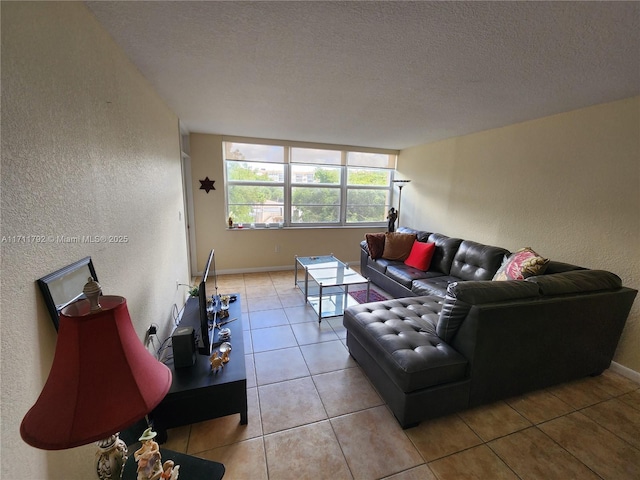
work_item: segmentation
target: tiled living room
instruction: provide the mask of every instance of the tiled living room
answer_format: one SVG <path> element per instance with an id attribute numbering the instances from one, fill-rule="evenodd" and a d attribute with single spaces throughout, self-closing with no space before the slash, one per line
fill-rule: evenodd
<path id="1" fill-rule="evenodd" d="M 403 430 L 360 368 L 347 351 L 342 317 L 327 318 L 319 325 L 315 313 L 295 286 L 293 271 L 222 275 L 218 277 L 218 292 L 239 293 L 242 307 L 249 409 L 247 426 L 239 425 L 239 415 L 233 415 L 170 430 L 167 448 L 224 463 L 227 479 L 300 479 L 315 478 L 338 479 L 538 479 L 636 479 L 640 474 L 640 385 L 607 370 L 600 376 L 576 381 L 422 423 L 416 427 Z"/>

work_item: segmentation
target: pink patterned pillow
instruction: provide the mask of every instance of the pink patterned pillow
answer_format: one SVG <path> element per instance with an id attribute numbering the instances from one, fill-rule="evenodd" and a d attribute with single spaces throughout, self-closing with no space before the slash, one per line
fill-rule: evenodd
<path id="1" fill-rule="evenodd" d="M 540 256 L 534 251 L 530 247 L 526 247 L 515 252 L 510 255 L 494 275 L 493 280 L 499 281 L 512 280 L 522 280 L 527 277 L 543 274 L 547 267 L 549 260 Z"/>

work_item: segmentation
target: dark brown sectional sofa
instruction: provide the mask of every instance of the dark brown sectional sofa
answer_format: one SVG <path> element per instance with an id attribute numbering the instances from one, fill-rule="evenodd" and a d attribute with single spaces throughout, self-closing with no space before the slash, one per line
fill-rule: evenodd
<path id="1" fill-rule="evenodd" d="M 436 249 L 428 271 L 420 271 L 399 261 L 373 260 L 368 254 L 366 241 L 361 244 L 361 273 L 398 299 L 349 307 L 344 316 L 349 351 L 370 378 L 403 427 L 410 427 L 423 420 L 590 375 L 597 375 L 609 367 L 637 291 L 622 286 L 620 278 L 612 273 L 550 261 L 544 274 L 530 277 L 525 280 L 490 281 L 509 252 L 505 249 L 433 233 L 400 228 L 399 232 L 417 234 L 417 240 L 436 243 Z"/>

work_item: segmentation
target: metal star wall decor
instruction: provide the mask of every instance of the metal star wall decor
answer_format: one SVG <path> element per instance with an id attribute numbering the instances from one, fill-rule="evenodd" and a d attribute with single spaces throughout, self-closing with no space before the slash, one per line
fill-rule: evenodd
<path id="1" fill-rule="evenodd" d="M 210 180 L 207 175 L 204 180 L 199 180 L 201 184 L 200 189 L 201 189 L 205 190 L 207 194 L 208 194 L 210 190 L 215 190 L 215 185 L 214 187 L 215 180 Z"/>

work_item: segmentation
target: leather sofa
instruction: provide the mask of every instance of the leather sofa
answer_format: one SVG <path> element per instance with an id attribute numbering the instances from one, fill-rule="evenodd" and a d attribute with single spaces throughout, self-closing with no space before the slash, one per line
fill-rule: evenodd
<path id="1" fill-rule="evenodd" d="M 524 280 L 492 281 L 508 250 L 437 234 L 401 228 L 399 232 L 416 233 L 418 241 L 436 242 L 436 249 L 428 271 L 422 272 L 401 262 L 369 258 L 366 242 L 361 245 L 363 253 L 361 273 L 398 298 L 353 306 L 345 311 L 343 323 L 347 331 L 347 343 L 350 353 L 363 369 L 389 406 L 404 429 L 421 421 L 590 375 L 597 375 L 609 367 L 637 291 L 623 286 L 619 277 L 612 273 L 550 261 L 544 274 L 529 277 Z"/>

